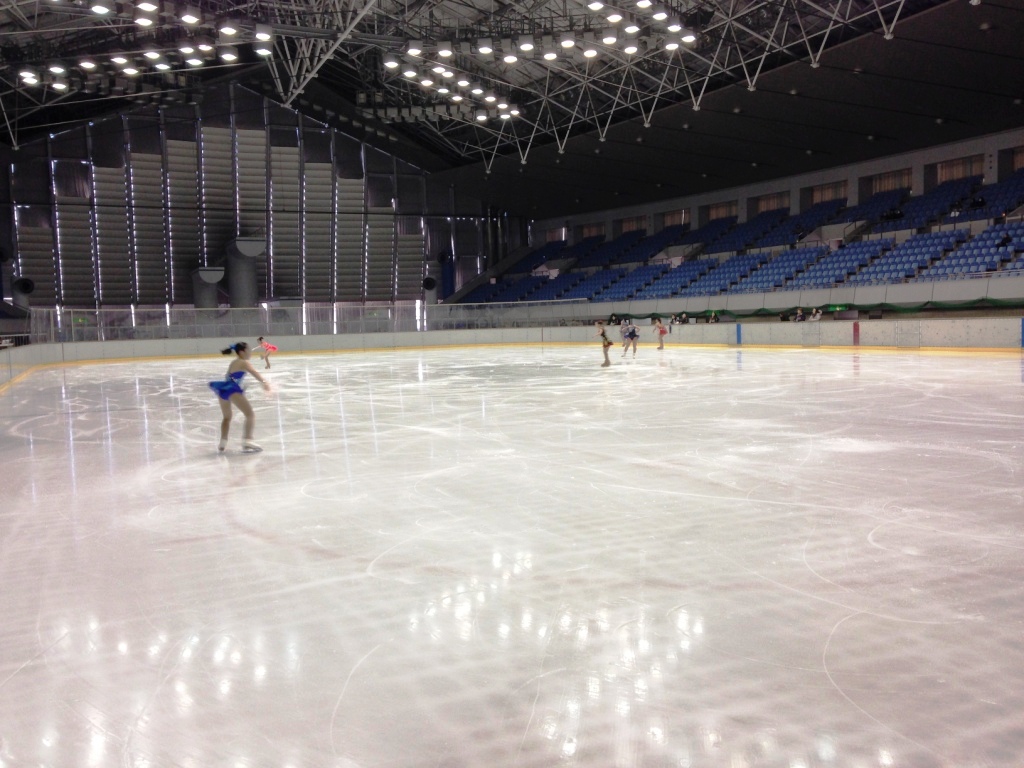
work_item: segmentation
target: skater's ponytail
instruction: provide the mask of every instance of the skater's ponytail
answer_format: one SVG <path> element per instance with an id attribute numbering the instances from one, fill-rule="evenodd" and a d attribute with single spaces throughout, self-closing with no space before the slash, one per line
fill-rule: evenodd
<path id="1" fill-rule="evenodd" d="M 221 351 L 222 354 L 225 355 L 233 353 L 239 354 L 247 349 L 247 342 L 238 342 Z"/>

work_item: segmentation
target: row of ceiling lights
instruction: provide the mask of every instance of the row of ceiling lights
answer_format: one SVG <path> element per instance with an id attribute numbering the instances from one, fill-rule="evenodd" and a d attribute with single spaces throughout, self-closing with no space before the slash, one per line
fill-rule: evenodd
<path id="1" fill-rule="evenodd" d="M 106 0 L 93 0 L 90 7 L 92 12 L 101 18 L 111 15 L 132 19 L 142 28 L 154 27 L 164 19 L 168 22 L 181 24 L 189 31 L 172 52 L 153 45 L 134 53 L 115 52 L 97 56 L 80 56 L 73 65 L 56 59 L 41 65 L 22 66 L 18 71 L 23 85 L 30 86 L 45 84 L 58 92 L 69 91 L 73 81 L 68 76 L 73 68 L 88 77 L 102 70 L 104 64 L 110 64 L 117 73 L 132 76 L 140 75 L 149 67 L 159 72 L 166 72 L 178 67 L 198 67 L 217 56 L 223 63 L 232 64 L 239 60 L 239 51 L 235 41 L 250 38 L 253 52 L 262 57 L 273 56 L 274 31 L 271 26 L 233 17 L 205 18 L 200 8 L 193 6 L 179 6 L 160 0 L 139 0 L 134 5 Z M 220 35 L 217 41 L 206 35 L 194 35 L 192 30 L 211 26 Z"/>
<path id="2" fill-rule="evenodd" d="M 142 54 L 117 52 L 104 57 L 82 56 L 73 65 L 60 60 L 53 60 L 45 63 L 42 67 L 26 66 L 20 67 L 18 73 L 22 83 L 27 86 L 34 86 L 43 83 L 58 91 L 69 90 L 68 76 L 73 68 L 88 76 L 102 70 L 104 64 L 109 63 L 115 71 L 128 76 L 136 76 L 144 73 L 147 67 L 162 73 L 182 66 L 199 67 L 216 57 L 226 64 L 236 63 L 239 58 L 238 46 L 222 42 L 216 43 L 203 39 L 184 41 L 178 45 L 181 61 L 172 53 L 153 48 L 145 50 Z M 254 51 L 261 56 L 271 56 L 271 47 L 254 44 Z"/>
<path id="3" fill-rule="evenodd" d="M 638 36 L 645 25 L 637 15 L 606 5 L 600 0 L 591 0 L 587 7 L 595 13 L 602 12 L 609 26 L 601 32 L 588 30 L 579 35 L 567 30 L 557 36 L 550 34 L 521 34 L 514 37 L 500 38 L 482 37 L 474 41 L 426 43 L 421 40 L 409 40 L 403 53 L 414 58 L 421 56 L 429 49 L 444 60 L 458 53 L 490 59 L 499 54 L 506 64 L 515 64 L 521 57 L 532 58 L 539 47 L 544 60 L 553 61 L 559 57 L 558 49 L 568 52 L 578 46 L 584 57 L 591 58 L 598 54 L 595 43 L 599 40 L 605 45 L 613 45 L 623 37 L 614 26 L 624 22 L 622 29 L 626 36 Z M 679 43 L 694 43 L 697 38 L 696 34 L 685 26 L 680 18 L 663 6 L 655 5 L 653 0 L 635 0 L 639 11 L 649 13 L 652 20 L 661 23 L 669 34 L 662 43 L 665 49 L 671 51 L 679 48 Z M 632 56 L 640 49 L 635 40 L 627 39 L 624 52 Z"/>
<path id="4" fill-rule="evenodd" d="M 497 42 L 490 38 L 480 38 L 475 43 L 463 42 L 455 46 L 447 42 L 433 43 L 410 39 L 404 51 L 405 56 L 417 58 L 429 50 L 442 59 L 450 58 L 457 52 L 474 55 L 489 59 L 500 53 L 503 63 L 514 64 L 521 58 L 532 58 L 538 46 L 533 35 L 520 35 L 514 39 L 508 37 Z M 556 39 L 554 35 L 542 35 L 540 44 L 541 56 L 549 62 L 559 58 L 559 47 L 564 55 L 577 48 L 585 58 L 592 58 L 598 55 L 597 41 L 608 46 L 615 45 L 623 36 L 612 26 L 600 32 L 588 31 L 578 36 L 570 32 L 563 33 Z M 666 36 L 662 44 L 665 50 L 672 51 L 680 47 L 679 43 L 693 43 L 697 36 L 691 31 L 673 22 L 668 28 L 672 34 L 678 33 L 678 37 Z M 625 35 L 624 52 L 629 55 L 637 53 L 640 47 L 637 38 L 643 27 L 635 20 L 629 20 L 623 28 Z M 397 66 L 397 61 L 392 54 L 390 60 Z M 385 66 L 390 61 L 386 57 Z"/>
<path id="5" fill-rule="evenodd" d="M 92 0 L 90 10 L 99 17 L 106 17 L 112 15 L 132 19 L 137 25 L 146 28 L 158 25 L 162 19 L 189 27 L 214 26 L 222 35 L 233 36 L 255 25 L 255 37 L 259 40 L 272 38 L 272 29 L 267 25 L 252 23 L 246 20 L 230 16 L 224 16 L 208 19 L 199 7 L 193 6 L 180 6 L 161 0 L 139 0 L 133 4 L 128 2 L 116 2 L 112 0 Z"/>
<path id="6" fill-rule="evenodd" d="M 421 70 L 420 65 L 407 60 L 404 64 L 394 56 L 389 54 L 384 57 L 384 66 L 392 70 L 402 69 L 402 74 L 409 80 L 417 83 L 422 87 L 447 97 L 456 104 L 463 102 L 468 96 L 475 97 L 491 108 L 497 108 L 497 116 L 504 120 L 521 115 L 518 107 L 496 93 L 488 91 L 479 82 L 474 82 L 465 74 L 457 73 L 446 65 L 439 63 L 433 65 L 429 71 Z M 487 121 L 489 114 L 487 108 L 475 111 L 475 119 L 481 122 Z"/>

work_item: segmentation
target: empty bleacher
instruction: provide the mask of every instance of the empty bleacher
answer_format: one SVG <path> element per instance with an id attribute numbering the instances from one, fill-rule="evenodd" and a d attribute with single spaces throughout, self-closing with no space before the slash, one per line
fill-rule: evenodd
<path id="1" fill-rule="evenodd" d="M 917 277 L 922 280 L 944 280 L 962 278 L 968 276 L 1017 269 L 1013 265 L 1024 251 L 1024 221 L 1015 223 L 994 225 L 949 253 L 943 258 L 935 262 Z"/>
<path id="2" fill-rule="evenodd" d="M 627 273 L 627 269 L 619 268 L 613 269 L 603 269 L 587 276 L 559 298 L 568 299 L 582 299 L 591 300 L 599 293 L 607 288 L 620 279 Z"/>
<path id="3" fill-rule="evenodd" d="M 638 291 L 632 298 L 637 300 L 667 298 L 678 294 L 689 285 L 718 266 L 719 262 L 714 258 L 685 261 L 678 266 L 667 271 L 652 283 Z"/>
<path id="4" fill-rule="evenodd" d="M 875 260 L 846 281 L 851 284 L 893 283 L 916 277 L 919 271 L 927 269 L 932 263 L 967 239 L 969 233 L 965 230 L 955 230 L 920 234 L 914 236 L 895 247 L 883 256 Z"/>
<path id="5" fill-rule="evenodd" d="M 978 188 L 969 199 L 954 207 L 944 218 L 943 222 L 956 224 L 964 222 L 998 218 L 1014 210 L 1024 204 L 1024 169 L 1021 169 L 1005 180 Z"/>
<path id="6" fill-rule="evenodd" d="M 763 253 L 733 256 L 680 291 L 679 295 L 692 296 L 716 295 L 725 291 L 745 277 L 762 264 L 768 260 L 768 255 Z"/>
<path id="7" fill-rule="evenodd" d="M 691 231 L 683 235 L 679 242 L 685 245 L 708 244 L 721 237 L 737 223 L 737 216 L 729 216 L 712 220 L 700 228 Z"/>
<path id="8" fill-rule="evenodd" d="M 566 241 L 562 240 L 547 242 L 545 245 L 529 253 L 517 263 L 513 267 L 509 272 L 522 273 L 529 273 L 545 264 L 549 260 L 556 258 L 558 254 L 564 250 L 566 245 Z"/>
<path id="9" fill-rule="evenodd" d="M 762 248 L 786 245 L 795 245 L 806 235 L 833 220 L 846 205 L 846 198 L 823 202 L 813 205 L 804 212 L 789 217 L 780 222 L 778 226 L 754 242 L 750 247 L 755 248 Z"/>
<path id="10" fill-rule="evenodd" d="M 913 280 L 936 281 L 979 275 L 1019 274 L 1024 268 L 1024 222 L 995 224 L 971 239 L 968 228 L 917 233 L 897 246 L 897 237 L 877 237 L 848 244 L 833 251 L 824 245 L 735 255 L 725 260 L 692 257 L 701 249 L 690 249 L 682 263 L 671 268 L 668 257 L 650 262 L 672 244 L 699 245 L 713 254 L 759 247 L 781 240 L 790 245 L 811 231 L 831 222 L 862 221 L 888 213 L 888 219 L 875 229 L 929 226 L 938 219 L 951 220 L 943 211 L 956 200 L 960 205 L 980 194 L 1002 206 L 1018 207 L 1024 197 L 1024 170 L 1000 184 L 978 187 L 979 176 L 949 182 L 914 200 L 906 201 L 906 189 L 881 193 L 846 211 L 841 199 L 818 204 L 795 216 L 786 216 L 786 208 L 766 212 L 739 226 L 734 217 L 719 218 L 694 231 L 675 225 L 649 236 L 637 229 L 605 243 L 604 236 L 592 236 L 566 248 L 563 241 L 553 241 L 526 255 L 511 271 L 493 283 L 480 285 L 461 300 L 468 303 L 567 300 L 611 302 L 747 293 L 854 285 L 889 284 Z M 531 273 L 546 265 L 561 270 L 538 274 Z"/>
<path id="11" fill-rule="evenodd" d="M 739 224 L 719 237 L 709 242 L 705 249 L 705 253 L 726 253 L 744 250 L 777 226 L 788 217 L 788 207 L 774 210 L 762 212 L 743 224 Z"/>
<path id="12" fill-rule="evenodd" d="M 794 277 L 785 287 L 789 288 L 825 288 L 844 283 L 849 277 L 868 265 L 883 252 L 892 247 L 894 241 L 890 238 L 856 242 L 834 251 L 807 268 L 803 273 Z"/>
<path id="13" fill-rule="evenodd" d="M 645 237 L 645 232 L 641 230 L 636 230 L 624 234 L 610 241 L 602 243 L 590 252 L 579 257 L 577 261 L 572 265 L 572 269 L 605 268 L 614 263 L 624 263 L 624 257 L 635 245 Z"/>
<path id="14" fill-rule="evenodd" d="M 877 193 L 858 205 L 848 208 L 837 216 L 836 221 L 843 222 L 850 222 L 863 221 L 871 223 L 877 223 L 886 215 L 899 208 L 911 192 L 907 187 L 894 190 Z"/>
<path id="15" fill-rule="evenodd" d="M 596 294 L 593 300 L 602 301 L 627 300 L 670 270 L 670 265 L 663 263 L 640 266 L 628 272 L 622 278 Z"/>
<path id="16" fill-rule="evenodd" d="M 873 231 L 877 233 L 911 229 L 916 230 L 939 220 L 949 212 L 954 205 L 970 198 L 981 182 L 982 176 L 972 176 L 940 184 L 927 193 L 917 198 L 910 198 L 898 208 L 899 217 L 892 212 L 880 222 L 874 226 Z"/>
<path id="17" fill-rule="evenodd" d="M 802 272 L 828 252 L 827 246 L 818 246 L 785 251 L 776 256 L 767 263 L 741 280 L 727 292 L 731 293 L 766 293 L 782 287 L 798 273 Z"/>

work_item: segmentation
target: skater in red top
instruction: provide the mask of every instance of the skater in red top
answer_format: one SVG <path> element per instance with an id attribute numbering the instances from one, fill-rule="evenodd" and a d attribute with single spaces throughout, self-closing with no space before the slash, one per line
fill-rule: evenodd
<path id="1" fill-rule="evenodd" d="M 654 318 L 654 334 L 658 337 L 659 345 L 657 349 L 662 350 L 664 349 L 664 336 L 668 333 L 668 329 L 664 325 L 660 318 Z"/>
<path id="2" fill-rule="evenodd" d="M 270 354 L 279 350 L 276 346 L 269 343 L 262 336 L 258 338 L 259 345 L 257 349 L 261 350 L 266 369 L 271 369 L 270 360 Z"/>

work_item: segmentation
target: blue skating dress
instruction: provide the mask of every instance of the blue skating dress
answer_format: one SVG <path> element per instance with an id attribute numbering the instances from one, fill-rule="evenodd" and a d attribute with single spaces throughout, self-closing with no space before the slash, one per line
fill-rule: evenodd
<path id="1" fill-rule="evenodd" d="M 221 400 L 229 400 L 233 394 L 244 394 L 244 389 L 242 386 L 242 381 L 245 375 L 245 371 L 240 370 L 227 374 L 223 380 L 209 382 L 209 386 L 218 396 Z"/>

